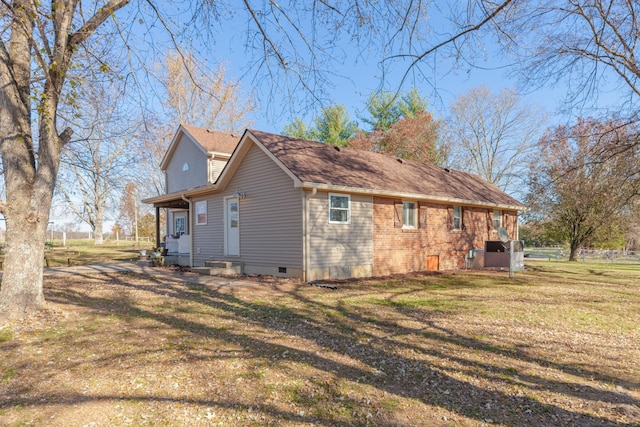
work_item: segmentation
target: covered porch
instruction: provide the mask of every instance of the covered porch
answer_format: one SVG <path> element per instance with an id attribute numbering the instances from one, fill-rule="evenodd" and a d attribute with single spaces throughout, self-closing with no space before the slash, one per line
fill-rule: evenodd
<path id="1" fill-rule="evenodd" d="M 166 249 L 165 260 L 165 264 L 172 265 L 183 265 L 187 266 L 191 265 L 191 240 L 190 225 L 191 211 L 190 203 L 183 198 L 181 194 L 169 194 L 143 200 L 144 203 L 153 204 L 155 211 L 155 232 L 156 238 L 155 247 L 163 247 Z M 166 234 L 162 237 L 161 233 L 161 209 L 166 209 Z"/>

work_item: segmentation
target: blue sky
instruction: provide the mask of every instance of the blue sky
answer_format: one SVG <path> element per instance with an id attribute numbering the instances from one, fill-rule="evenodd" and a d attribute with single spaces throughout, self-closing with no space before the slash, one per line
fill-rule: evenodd
<path id="1" fill-rule="evenodd" d="M 330 85 L 325 86 L 328 95 L 324 104 L 317 104 L 310 108 L 300 108 L 299 100 L 293 102 L 287 95 L 283 86 L 279 86 L 274 94 L 267 95 L 270 79 L 263 80 L 257 101 L 258 107 L 251 116 L 253 127 L 270 132 L 278 133 L 298 115 L 308 124 L 324 105 L 337 103 L 345 105 L 353 120 L 360 121 L 358 116 L 363 114 L 367 97 L 380 87 L 379 57 L 375 53 L 375 49 L 365 46 L 358 47 L 347 37 L 341 37 L 332 48 L 341 59 L 327 65 L 331 72 Z M 213 19 L 207 29 L 198 27 L 201 23 L 192 21 L 192 3 L 178 1 L 173 6 L 170 25 L 174 30 L 181 27 L 194 44 L 197 56 L 213 69 L 220 63 L 225 65 L 228 77 L 240 80 L 244 90 L 248 92 L 256 88 L 252 78 L 254 70 L 247 65 L 260 56 L 247 51 L 244 46 L 247 40 L 247 28 L 255 29 L 241 3 L 226 2 L 231 5 L 221 13 L 221 19 Z M 474 68 L 468 67 L 464 70 L 451 70 L 452 64 L 440 56 L 430 56 L 422 68 L 425 74 L 408 81 L 401 89 L 406 92 L 415 84 L 421 94 L 429 99 L 431 112 L 438 118 L 445 118 L 451 102 L 474 87 L 484 85 L 496 93 L 506 87 L 522 91 L 515 79 L 510 77 L 497 47 L 485 38 L 486 44 L 477 43 L 474 48 L 478 58 Z M 147 60 L 158 61 L 163 49 L 169 49 L 173 46 L 161 24 L 150 19 L 131 26 L 140 38 L 139 49 L 148 49 Z M 566 91 L 560 86 L 527 91 L 522 95 L 524 102 L 541 105 L 551 116 L 550 124 L 564 123 L 572 119 L 557 112 L 563 103 Z M 456 32 L 447 26 L 447 20 L 440 14 L 448 13 L 435 8 L 446 8 L 450 2 L 435 2 L 430 5 L 428 25 L 434 27 L 428 31 L 429 45 L 436 44 Z M 386 77 L 385 89 L 396 90 L 407 67 L 399 64 Z M 161 99 L 150 100 L 153 108 L 161 109 Z M 601 99 L 615 102 L 615 92 Z M 427 64 L 437 62 L 433 70 Z M 321 39 L 327 34 L 320 34 Z"/>
<path id="2" fill-rule="evenodd" d="M 486 44 L 475 45 L 481 52 L 473 66 L 462 70 L 452 69 L 452 63 L 439 56 L 429 57 L 421 69 L 425 74 L 414 73 L 415 78 L 405 82 L 401 90 L 406 91 L 415 85 L 421 94 L 429 99 L 430 110 L 437 118 L 444 118 L 452 101 L 472 88 L 484 85 L 495 93 L 504 88 L 516 89 L 522 94 L 523 102 L 541 105 L 550 116 L 549 125 L 571 121 L 571 117 L 559 113 L 567 93 L 562 85 L 541 88 L 536 90 L 519 87 L 518 82 L 502 58 L 497 46 L 485 39 Z M 364 114 L 366 98 L 380 87 L 379 57 L 372 54 L 362 54 L 362 47 L 357 47 L 349 39 L 340 39 L 336 51 L 345 58 L 332 64 L 334 76 L 331 80 L 331 85 L 327 86 L 328 98 L 325 104 L 344 104 L 353 119 L 361 122 L 358 116 Z M 246 36 L 247 23 L 245 14 L 238 12 L 234 19 L 216 24 L 214 30 L 215 43 L 200 45 L 199 54 L 213 66 L 219 61 L 225 63 L 230 77 L 240 79 L 244 90 L 252 90 L 251 72 L 247 72 L 250 55 L 243 47 Z M 265 96 L 264 89 L 258 99 L 258 108 L 252 115 L 253 127 L 266 131 L 278 133 L 298 115 L 308 124 L 323 106 L 318 104 L 311 109 L 303 109 L 297 113 L 280 108 L 293 102 L 279 89 L 273 97 Z M 393 72 L 386 75 L 385 89 L 396 90 L 406 69 L 405 65 L 397 64 Z M 435 44 L 447 38 L 453 31 L 446 27 L 443 19 L 430 42 Z M 602 96 L 600 103 L 616 103 L 615 92 Z M 427 65 L 437 61 L 437 66 L 432 68 Z M 434 17 L 429 22 L 430 26 L 437 17 Z M 589 110 L 580 113 L 589 114 Z"/>
<path id="3" fill-rule="evenodd" d="M 445 61 L 438 63 L 433 72 L 427 66 L 422 69 L 429 74 L 407 81 L 401 91 L 408 91 L 414 84 L 421 94 L 429 99 L 431 113 L 440 118 L 446 116 L 447 108 L 454 99 L 474 87 L 485 85 L 496 93 L 505 87 L 516 88 L 517 82 L 509 77 L 493 46 L 488 45 L 484 47 L 483 61 L 476 64 L 477 68 L 450 72 L 451 64 Z M 325 87 L 328 95 L 324 105 L 336 103 L 345 105 L 353 120 L 359 121 L 358 116 L 364 113 L 366 98 L 380 87 L 379 57 L 372 54 L 362 54 L 362 47 L 358 48 L 350 40 L 342 38 L 335 47 L 336 53 L 345 58 L 330 64 L 333 75 L 330 79 L 331 84 Z M 247 67 L 253 57 L 244 47 L 247 37 L 247 16 L 240 5 L 232 19 L 212 22 L 210 30 L 214 37 L 207 42 L 194 40 L 199 58 L 206 61 L 212 69 L 222 62 L 226 67 L 228 77 L 241 80 L 242 87 L 247 92 L 254 89 L 253 71 Z M 311 109 L 291 109 L 282 107 L 293 103 L 280 86 L 274 96 L 267 96 L 267 87 L 263 84 L 259 92 L 258 107 L 251 116 L 253 127 L 266 131 L 277 133 L 298 114 L 307 124 L 320 110 L 323 105 L 317 104 Z M 526 102 L 538 103 L 551 113 L 557 108 L 562 100 L 561 93 L 557 88 L 538 91 L 525 95 Z M 386 76 L 385 88 L 396 91 L 406 67 L 398 64 L 393 72 Z M 153 43 L 157 46 L 172 47 L 164 32 L 157 25 L 152 32 Z M 190 18 L 189 10 L 185 10 L 183 14 L 176 13 L 172 18 L 179 25 L 185 25 Z M 433 40 L 437 43 L 446 37 L 446 30 L 440 28 Z M 141 31 L 146 31 L 148 22 L 137 27 Z M 140 37 L 150 38 L 148 34 Z"/>
<path id="4" fill-rule="evenodd" d="M 429 99 L 430 109 L 435 116 L 441 118 L 447 114 L 447 110 L 452 101 L 472 88 L 484 85 L 496 93 L 505 88 L 517 88 L 518 82 L 509 77 L 506 69 L 500 66 L 496 56 L 478 64 L 477 68 L 466 70 L 449 70 L 450 64 L 442 64 L 426 77 L 410 79 L 401 89 L 405 92 L 415 85 L 421 94 Z M 368 60 L 360 59 L 355 63 L 348 60 L 341 64 L 336 64 L 336 75 L 327 88 L 329 103 L 344 104 L 353 119 L 359 121 L 357 117 L 365 113 L 365 103 L 369 95 L 380 88 L 380 75 L 377 58 L 372 57 Z M 253 126 L 261 130 L 278 133 L 285 125 L 293 120 L 295 114 L 278 114 L 273 112 L 281 105 L 290 101 L 284 96 L 280 98 L 261 98 L 256 111 L 252 114 Z M 246 64 L 245 53 L 237 43 L 243 33 L 239 30 L 232 38 L 233 47 L 227 49 L 224 40 L 216 44 L 216 58 L 224 58 L 230 77 L 239 78 L 245 70 Z M 557 91 L 549 88 L 524 95 L 527 102 L 540 104 L 549 112 L 554 111 L 562 100 Z M 396 72 L 387 76 L 386 89 L 396 91 L 406 68 L 398 67 Z M 311 110 L 299 114 L 307 124 L 320 111 L 321 105 L 317 105 Z M 246 78 L 241 80 L 244 90 L 251 89 L 252 81 Z"/>

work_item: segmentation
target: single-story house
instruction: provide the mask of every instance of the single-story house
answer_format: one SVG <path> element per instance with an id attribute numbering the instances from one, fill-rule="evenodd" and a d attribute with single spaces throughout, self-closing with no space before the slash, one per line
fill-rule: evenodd
<path id="1" fill-rule="evenodd" d="M 245 274 L 264 274 L 308 280 L 376 276 L 427 270 L 454 269 L 464 267 L 471 250 L 484 247 L 486 240 L 498 240 L 498 230 L 504 228 L 511 239 L 518 239 L 518 212 L 525 207 L 506 193 L 476 175 L 372 152 L 362 151 L 253 130 L 246 130 L 241 137 L 180 125 L 161 165 L 166 177 L 167 194 L 143 200 L 159 209 L 167 208 L 167 247 L 177 262 L 195 267 L 223 261 L 238 266 Z"/>

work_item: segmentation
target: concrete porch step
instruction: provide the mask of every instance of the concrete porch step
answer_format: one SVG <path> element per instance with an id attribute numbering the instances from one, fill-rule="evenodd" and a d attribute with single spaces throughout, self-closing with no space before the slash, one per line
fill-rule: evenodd
<path id="1" fill-rule="evenodd" d="M 230 268 L 234 265 L 234 261 L 225 261 L 211 260 L 209 261 L 205 261 L 205 265 L 206 267 L 215 268 Z M 236 261 L 235 265 L 239 264 Z"/>
<path id="2" fill-rule="evenodd" d="M 206 261 L 204 267 L 194 267 L 190 270 L 199 274 L 206 275 L 229 275 L 242 274 L 242 263 L 238 262 L 226 261 Z"/>
<path id="3" fill-rule="evenodd" d="M 165 265 L 174 265 L 189 266 L 190 264 L 190 255 L 188 254 L 167 254 L 169 255 L 165 255 Z"/>

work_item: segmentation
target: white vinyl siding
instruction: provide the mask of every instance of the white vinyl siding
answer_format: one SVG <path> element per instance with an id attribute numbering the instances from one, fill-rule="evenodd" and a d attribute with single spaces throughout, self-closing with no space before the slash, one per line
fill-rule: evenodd
<path id="1" fill-rule="evenodd" d="M 287 175 L 259 148 L 252 145 L 249 149 L 240 166 L 223 192 L 194 200 L 207 200 L 207 224 L 198 227 L 194 237 L 194 265 L 202 265 L 205 261 L 213 259 L 217 260 L 232 259 L 241 261 L 244 265 L 285 267 L 301 269 L 303 264 L 302 190 L 294 188 L 292 179 Z M 239 200 L 240 224 L 240 253 L 238 257 L 228 258 L 224 256 L 224 197 L 233 195 L 237 191 L 245 193 L 246 198 Z"/>
<path id="2" fill-rule="evenodd" d="M 207 157 L 203 150 L 187 136 L 183 135 L 180 140 L 166 168 L 166 183 L 167 193 L 193 188 L 206 184 L 208 179 L 207 164 Z M 188 168 L 184 168 L 185 164 L 188 164 Z"/>
<path id="3" fill-rule="evenodd" d="M 330 269 L 355 268 L 370 267 L 373 262 L 373 217 L 372 196 L 351 195 L 349 204 L 350 210 L 350 222 L 346 224 L 340 224 L 330 223 L 328 206 L 329 200 L 329 193 L 319 192 L 309 200 L 309 232 L 310 245 L 309 266 L 311 270 L 321 268 Z M 337 278 L 340 275 L 332 275 Z"/>
<path id="4" fill-rule="evenodd" d="M 215 183 L 225 166 L 228 160 L 226 160 L 215 158 L 209 160 L 209 182 Z"/>

